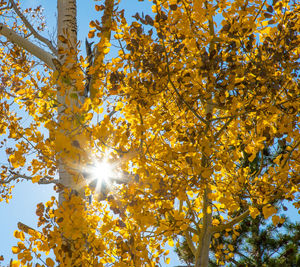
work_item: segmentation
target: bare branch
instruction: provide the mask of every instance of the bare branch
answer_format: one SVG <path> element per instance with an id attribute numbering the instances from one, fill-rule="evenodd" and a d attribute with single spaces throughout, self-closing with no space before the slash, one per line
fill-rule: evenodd
<path id="1" fill-rule="evenodd" d="M 18 179 L 23 179 L 28 181 L 32 181 L 32 177 L 20 174 L 10 171 L 11 175 L 10 175 L 9 179 L 5 180 L 0 180 L 0 184 L 7 184 Z M 38 184 L 55 184 L 59 183 L 59 180 L 56 180 L 49 176 L 43 176 L 38 182 Z"/>
<path id="2" fill-rule="evenodd" d="M 49 47 L 49 48 L 53 53 L 53 54 L 57 56 L 58 53 L 56 48 L 52 45 L 51 41 L 46 38 L 42 36 L 38 33 L 27 19 L 21 12 L 16 4 L 13 0 L 9 0 L 14 10 L 20 18 L 36 39 L 37 39 Z"/>
<path id="3" fill-rule="evenodd" d="M 42 61 L 50 68 L 54 70 L 56 69 L 54 64 L 53 61 L 55 57 L 49 53 L 33 43 L 19 35 L 14 31 L 5 26 L 3 23 L 0 23 L 0 34 L 4 36 L 11 42 L 21 47 L 31 54 L 33 55 Z"/>
<path id="4" fill-rule="evenodd" d="M 220 232 L 226 229 L 231 228 L 236 224 L 242 221 L 243 220 L 249 215 L 250 211 L 248 210 L 246 211 L 229 222 L 225 224 L 213 227 L 212 227 L 211 231 L 212 233 L 216 232 Z"/>

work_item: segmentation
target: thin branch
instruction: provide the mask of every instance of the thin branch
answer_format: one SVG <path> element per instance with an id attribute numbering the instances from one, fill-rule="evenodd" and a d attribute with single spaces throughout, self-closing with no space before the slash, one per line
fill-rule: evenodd
<path id="1" fill-rule="evenodd" d="M 214 137 L 215 142 L 219 137 L 221 134 L 227 127 L 232 121 L 234 118 L 235 117 L 231 117 L 223 126 L 216 134 Z"/>
<path id="2" fill-rule="evenodd" d="M 0 23 L 0 35 L 1 35 L 5 36 L 8 40 L 9 41 L 21 47 L 31 54 L 33 55 L 42 61 L 50 68 L 54 70 L 56 69 L 54 64 L 53 61 L 55 57 L 35 44 L 19 35 L 14 31 L 5 26 L 3 23 Z"/>
<path id="3" fill-rule="evenodd" d="M 260 7 L 260 8 L 255 17 L 253 22 L 254 24 L 257 18 L 261 12 L 266 2 L 266 0 L 265 0 L 261 6 Z"/>
<path id="4" fill-rule="evenodd" d="M 31 231 L 36 233 L 40 233 L 38 234 L 42 235 L 42 233 L 25 224 L 21 222 L 18 222 L 17 227 L 18 225 L 19 230 L 20 230 L 28 234 L 30 234 Z"/>
<path id="5" fill-rule="evenodd" d="M 186 201 L 189 209 L 189 211 L 192 215 L 193 219 L 192 217 L 192 220 L 195 225 L 197 229 L 197 235 L 200 235 L 201 234 L 201 230 L 197 222 L 196 222 L 194 213 L 190 202 L 188 198 L 187 199 Z"/>
<path id="6" fill-rule="evenodd" d="M 15 0 L 9 0 L 14 10 L 20 18 L 25 25 L 30 31 L 36 39 L 37 39 L 43 43 L 48 46 L 48 47 L 53 53 L 53 54 L 57 56 L 58 54 L 57 50 L 53 45 L 50 40 L 40 35 L 34 28 L 24 15 L 23 15 L 14 1 Z"/>
<path id="7" fill-rule="evenodd" d="M 236 224 L 242 221 L 243 220 L 249 215 L 250 211 L 248 210 L 246 211 L 229 222 L 225 224 L 213 227 L 212 227 L 211 231 L 212 233 L 216 232 L 220 232 L 226 229 L 231 228 Z"/>
<path id="8" fill-rule="evenodd" d="M 32 181 L 32 177 L 16 173 L 11 171 L 11 177 L 9 179 L 5 180 L 0 180 L 0 184 L 7 184 L 18 179 L 23 179 L 28 181 Z M 56 180 L 49 176 L 43 176 L 38 182 L 38 184 L 50 184 L 54 183 L 55 184 L 59 183 L 59 180 Z"/>
<path id="9" fill-rule="evenodd" d="M 258 176 L 259 176 L 263 168 L 264 156 L 263 150 L 261 150 L 261 157 L 259 170 L 253 175 Z"/>
<path id="10" fill-rule="evenodd" d="M 296 144 L 289 152 L 288 155 L 285 160 L 282 166 L 284 168 L 293 151 L 300 145 L 300 141 L 297 143 Z"/>

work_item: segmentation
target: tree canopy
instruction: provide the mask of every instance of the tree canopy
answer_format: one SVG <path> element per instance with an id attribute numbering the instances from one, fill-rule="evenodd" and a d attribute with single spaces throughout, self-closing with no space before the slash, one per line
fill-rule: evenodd
<path id="1" fill-rule="evenodd" d="M 184 237 L 195 259 L 195 267 L 208 266 L 210 245 L 224 231 L 234 239 L 240 223 L 250 215 L 254 220 L 259 215 L 272 219 L 274 226 L 285 221 L 278 215 L 275 203 L 282 200 L 289 200 L 299 209 L 299 103 L 299 56 L 300 6 L 296 1 L 276 0 L 211 1 L 205 0 L 153 0 L 148 14 L 136 14 L 130 19 L 119 6 L 120 1 L 108 0 L 95 2 L 95 8 L 100 17 L 91 20 L 87 43 L 87 57 L 83 56 L 81 43 L 77 37 L 76 0 L 57 0 L 57 36 L 55 41 L 45 37 L 45 28 L 40 7 L 22 10 L 21 2 L 1 0 L 0 5 L 1 67 L 0 120 L 1 146 L 7 154 L 7 164 L 2 164 L 0 182 L 1 198 L 8 201 L 13 195 L 13 183 L 28 180 L 38 184 L 52 183 L 59 196 L 37 206 L 38 229 L 20 222 L 14 236 L 20 240 L 13 249 L 19 258 L 11 266 L 25 265 L 30 266 L 38 260 L 41 266 L 157 266 L 163 261 L 170 263 L 165 245 L 179 245 L 178 239 Z M 221 265 L 235 255 L 230 249 L 215 254 L 217 264 Z M 25 125 L 21 122 L 20 111 L 31 118 Z M 272 162 L 267 161 L 268 151 L 272 151 Z M 110 49 L 116 49 L 116 55 L 110 55 Z"/>

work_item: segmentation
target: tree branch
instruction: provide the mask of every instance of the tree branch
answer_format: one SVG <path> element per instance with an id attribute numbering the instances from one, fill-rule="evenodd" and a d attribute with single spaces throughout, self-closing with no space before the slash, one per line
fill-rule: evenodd
<path id="1" fill-rule="evenodd" d="M 19 230 L 20 230 L 28 234 L 30 234 L 30 232 L 33 233 L 31 232 L 37 233 L 41 235 L 42 235 L 42 233 L 25 224 L 21 222 L 18 222 L 17 227 L 18 225 Z"/>
<path id="2" fill-rule="evenodd" d="M 31 54 L 33 55 L 42 61 L 50 68 L 54 70 L 56 69 L 53 60 L 55 60 L 55 57 L 38 46 L 26 39 L 19 35 L 14 31 L 5 26 L 3 23 L 0 23 L 0 35 L 1 35 L 5 36 L 8 40 L 9 41 L 21 47 Z"/>
<path id="3" fill-rule="evenodd" d="M 7 184 L 11 182 L 12 181 L 19 179 L 23 179 L 28 181 L 32 181 L 32 177 L 31 177 L 24 175 L 16 173 L 11 171 L 11 177 L 8 178 L 10 179 L 4 180 L 0 180 L 0 184 Z M 59 183 L 59 180 L 56 180 L 49 176 L 43 176 L 38 182 L 38 184 L 50 184 L 54 183 L 55 184 Z"/>
<path id="4" fill-rule="evenodd" d="M 114 4 L 114 0 L 105 0 L 104 6 L 105 5 L 104 13 L 102 17 L 102 22 L 101 37 L 100 41 L 96 47 L 95 55 L 95 59 L 92 67 L 98 66 L 97 67 L 95 71 L 91 76 L 90 91 L 90 95 L 91 99 L 93 99 L 97 93 L 97 89 L 95 88 L 95 84 L 99 78 L 99 74 L 101 73 L 101 67 L 100 67 L 103 63 L 105 54 L 104 56 L 104 52 L 98 49 L 103 49 L 103 45 L 108 42 L 110 42 L 111 34 L 112 19 L 113 13 Z"/>
<path id="5" fill-rule="evenodd" d="M 249 215 L 250 211 L 248 210 L 246 211 L 229 222 L 225 224 L 217 226 L 211 228 L 211 232 L 213 233 L 218 232 L 220 232 L 226 229 L 230 228 L 236 224 L 243 220 Z"/>
<path id="6" fill-rule="evenodd" d="M 185 237 L 188 245 L 194 256 L 196 255 L 196 249 L 192 241 L 188 231 L 186 229 L 185 233 Z"/>
<path id="7" fill-rule="evenodd" d="M 234 118 L 235 117 L 231 117 L 222 127 L 216 134 L 214 137 L 214 140 L 217 141 L 217 140 L 222 133 L 232 121 Z"/>
<path id="8" fill-rule="evenodd" d="M 191 227 L 188 227 L 187 230 L 192 233 L 195 234 L 197 234 L 198 236 L 199 232 L 197 230 Z"/>
<path id="9" fill-rule="evenodd" d="M 20 18 L 24 24 L 30 31 L 36 39 L 37 39 L 43 43 L 48 46 L 48 47 L 53 53 L 53 54 L 57 56 L 58 53 L 56 48 L 52 45 L 51 41 L 46 38 L 42 36 L 38 33 L 27 19 L 21 12 L 16 4 L 13 0 L 9 0 L 10 3 L 14 10 Z"/>
<path id="10" fill-rule="evenodd" d="M 300 145 L 300 141 L 297 143 L 296 144 L 289 152 L 288 155 L 285 160 L 282 166 L 284 168 L 293 151 Z"/>

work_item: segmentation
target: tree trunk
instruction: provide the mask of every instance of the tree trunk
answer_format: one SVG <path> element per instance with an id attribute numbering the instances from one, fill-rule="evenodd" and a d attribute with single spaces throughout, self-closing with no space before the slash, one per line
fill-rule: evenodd
<path id="1" fill-rule="evenodd" d="M 74 48 L 76 47 L 77 39 L 77 19 L 76 0 L 57 0 L 57 42 L 58 50 L 62 49 L 66 50 L 70 49 L 70 46 Z M 59 161 L 59 179 L 60 183 L 66 188 L 70 189 L 75 188 L 75 182 L 73 177 L 67 170 L 66 159 L 62 158 Z M 66 100 L 68 97 L 71 105 L 76 105 L 73 99 L 68 96 L 72 93 L 61 89 L 59 84 L 57 90 L 57 91 L 57 99 L 59 104 L 58 111 L 58 122 L 61 123 L 65 116 L 68 116 L 64 112 L 65 108 Z M 64 65 L 66 60 L 66 55 L 62 55 L 59 59 L 61 65 Z M 59 204 L 61 204 L 64 199 L 62 191 L 59 195 Z M 68 40 L 68 43 L 63 42 L 61 36 L 62 36 Z M 77 62 L 76 53 L 74 53 L 74 57 L 73 62 Z"/>
<path id="2" fill-rule="evenodd" d="M 211 237 L 212 233 L 211 234 L 212 222 L 212 209 L 208 196 L 211 192 L 211 190 L 207 187 L 204 192 L 203 201 L 203 214 L 204 212 L 203 221 L 203 226 L 201 230 L 200 240 L 199 241 L 200 243 L 197 249 L 195 260 L 196 260 L 195 265 L 195 267 L 207 267 L 209 262 L 209 250 L 211 241 Z"/>

